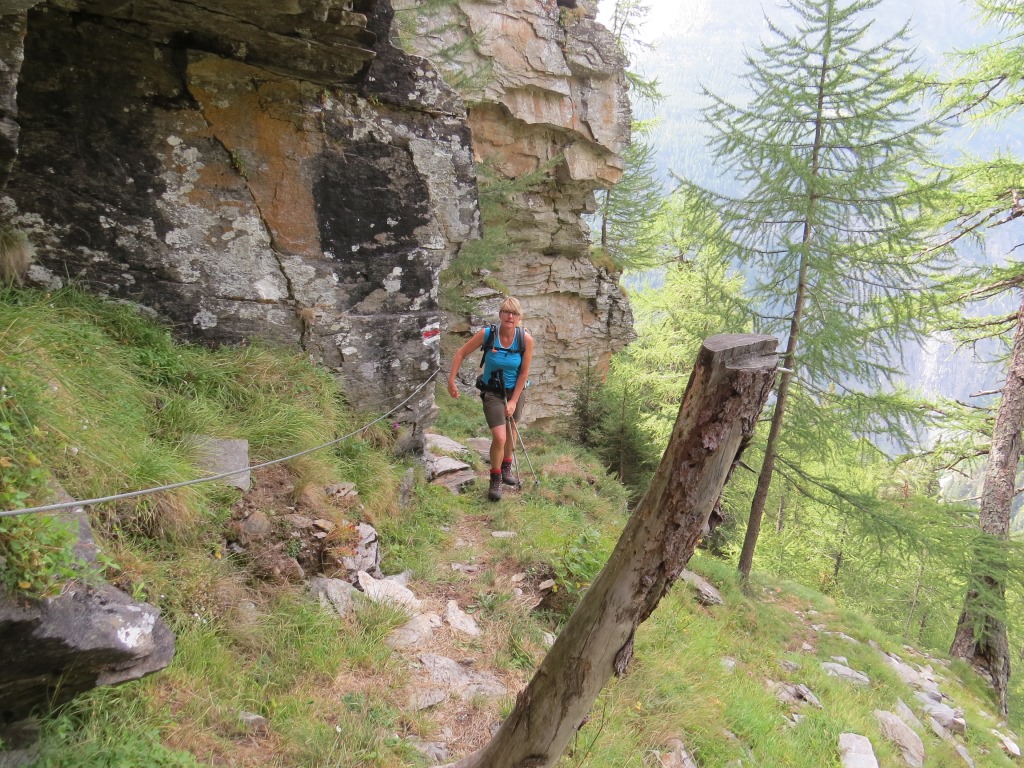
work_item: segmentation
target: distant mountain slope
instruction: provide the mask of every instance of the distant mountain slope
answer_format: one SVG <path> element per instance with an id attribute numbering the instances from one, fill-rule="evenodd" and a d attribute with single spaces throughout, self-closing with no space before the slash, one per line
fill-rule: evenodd
<path id="1" fill-rule="evenodd" d="M 744 54 L 754 51 L 769 32 L 766 13 L 788 26 L 788 16 L 780 14 L 780 3 L 758 0 L 739 0 L 722 7 L 703 0 L 682 3 L 665 24 L 664 12 L 658 11 L 654 48 L 635 57 L 634 68 L 648 77 L 656 78 L 666 99 L 657 105 L 638 105 L 641 118 L 661 118 L 652 135 L 658 172 L 670 188 L 673 174 L 718 190 L 729 190 L 731 183 L 714 164 L 705 145 L 707 133 L 699 112 L 706 101 L 701 94 L 702 86 L 728 100 L 742 103 L 746 95 L 739 74 L 745 70 Z M 995 30 L 979 28 L 970 5 L 959 0 L 889 0 L 878 7 L 877 34 L 890 34 L 909 20 L 923 66 L 938 73 L 948 69 L 946 53 L 988 40 Z M 959 352 L 938 341 L 909 351 L 906 362 L 908 386 L 964 400 L 975 391 L 994 388 L 1000 372 L 981 363 L 971 350 Z M 1024 119 L 985 130 L 961 129 L 947 133 L 938 147 L 942 157 L 952 163 L 965 151 L 987 156 L 999 151 L 1024 154 Z M 964 245 L 962 256 L 976 263 L 999 263 L 1024 236 L 1004 226 L 982 247 Z"/>

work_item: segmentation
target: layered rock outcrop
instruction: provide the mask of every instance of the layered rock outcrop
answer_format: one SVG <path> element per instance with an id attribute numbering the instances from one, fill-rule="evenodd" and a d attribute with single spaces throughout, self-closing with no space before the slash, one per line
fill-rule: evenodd
<path id="1" fill-rule="evenodd" d="M 5 32 L 0 42 L 0 173 L 8 168 L 4 217 L 29 233 L 39 260 L 30 277 L 53 287 L 73 280 L 101 293 L 142 304 L 204 340 L 233 342 L 260 337 L 299 345 L 342 377 L 348 396 L 364 405 L 393 406 L 427 380 L 439 365 L 437 276 L 464 241 L 478 231 L 475 174 L 463 104 L 426 61 L 404 53 L 390 44 L 391 8 L 387 0 L 290 0 L 281 3 L 217 0 L 199 5 L 179 0 L 64 0 L 37 4 L 0 0 Z M 419 390 L 396 421 L 429 422 L 434 396 L 429 387 Z"/>
<path id="2" fill-rule="evenodd" d="M 396 0 L 403 45 L 432 60 L 458 84 L 467 104 L 478 166 L 501 178 L 522 180 L 508 196 L 501 217 L 510 248 L 472 294 L 476 308 L 470 317 L 452 318 L 451 329 L 465 334 L 496 317 L 501 285 L 524 302 L 526 325 L 535 337 L 536 349 L 528 411 L 529 420 L 549 421 L 565 411 L 565 402 L 581 368 L 589 363 L 602 369 L 612 354 L 633 338 L 631 312 L 615 275 L 591 262 L 589 230 L 582 216 L 594 211 L 594 191 L 616 183 L 624 170 L 620 155 L 630 136 L 630 111 L 624 74 L 625 61 L 609 32 L 595 21 L 596 3 L 547 0 L 455 0 L 442 6 L 420 0 Z M 466 380 L 476 376 L 467 366 Z"/>

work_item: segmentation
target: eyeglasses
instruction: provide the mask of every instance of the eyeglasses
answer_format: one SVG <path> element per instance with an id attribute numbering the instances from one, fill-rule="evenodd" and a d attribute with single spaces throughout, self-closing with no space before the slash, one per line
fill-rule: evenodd
<path id="1" fill-rule="evenodd" d="M 498 312 L 500 314 L 513 317 L 517 317 L 521 316 L 521 313 L 509 310 L 502 309 Z"/>

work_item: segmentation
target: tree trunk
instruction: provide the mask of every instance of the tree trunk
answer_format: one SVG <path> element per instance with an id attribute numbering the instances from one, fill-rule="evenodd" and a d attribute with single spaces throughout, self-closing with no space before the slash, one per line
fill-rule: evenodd
<path id="1" fill-rule="evenodd" d="M 784 370 L 781 378 L 764 457 L 753 499 L 738 566 L 741 579 L 745 582 L 749 579 L 755 550 L 774 472 L 778 441 L 784 420 L 790 385 L 796 365 L 796 353 L 800 339 L 801 325 L 808 287 L 808 255 L 806 249 L 801 255 L 793 310 L 790 319 L 790 328 L 784 360 Z M 807 215 L 803 222 L 801 244 L 805 249 L 810 248 L 814 234 L 813 219 L 818 198 L 814 183 L 820 173 L 821 152 L 824 140 L 826 78 L 829 71 L 832 33 L 830 26 L 822 43 L 822 61 L 818 75 L 815 130 L 812 149 L 810 181 L 805 192 L 807 201 Z"/>
<path id="2" fill-rule="evenodd" d="M 1008 539 L 1012 501 L 1015 495 L 1015 478 L 1022 451 L 1021 433 L 1024 428 L 1024 300 L 1019 310 L 1008 369 L 994 426 L 979 508 L 979 524 L 984 536 L 996 541 L 995 547 L 981 543 L 975 557 L 975 574 L 970 582 L 951 648 L 950 654 L 979 665 L 990 674 L 1001 714 L 1007 715 L 1007 689 L 1010 672 L 1010 658 L 1005 616 L 1005 582 L 1006 566 L 1003 548 L 997 543 Z"/>
<path id="3" fill-rule="evenodd" d="M 776 402 L 765 450 L 765 454 L 752 501 L 750 513 L 739 560 L 738 569 L 742 580 L 747 581 L 752 568 L 753 558 L 774 471 L 778 440 L 781 433 L 792 375 L 792 367 L 795 363 L 795 353 L 799 332 L 799 325 L 802 312 L 805 271 L 802 266 L 800 289 L 798 295 L 798 310 L 794 312 L 788 346 L 784 360 L 786 369 L 781 376 Z"/>
<path id="4" fill-rule="evenodd" d="M 707 532 L 710 516 L 719 504 L 722 488 L 756 426 L 761 409 L 772 388 L 777 362 L 775 337 L 756 335 L 719 335 L 706 340 L 698 356 L 666 451 L 649 489 L 630 518 L 612 554 L 526 688 L 519 694 L 515 708 L 489 743 L 479 751 L 459 761 L 451 768 L 545 768 L 554 765 L 588 714 L 601 689 L 614 674 L 623 674 L 632 656 L 635 630 L 653 611 L 687 564 L 699 538 Z"/>

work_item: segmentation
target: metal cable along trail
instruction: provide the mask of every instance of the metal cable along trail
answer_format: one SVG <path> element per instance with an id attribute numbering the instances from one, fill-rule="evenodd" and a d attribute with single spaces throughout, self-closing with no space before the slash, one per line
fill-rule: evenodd
<path id="1" fill-rule="evenodd" d="M 363 432 L 376 423 L 383 420 L 398 410 L 415 397 L 417 393 L 428 385 L 443 370 L 438 368 L 403 401 L 386 413 L 354 431 L 321 445 L 284 457 L 240 469 L 191 480 L 135 491 L 103 497 L 84 500 L 76 500 L 34 507 L 11 510 L 0 512 L 0 518 L 30 514 L 84 506 L 131 498 L 217 480 L 281 463 L 330 447 Z"/>

